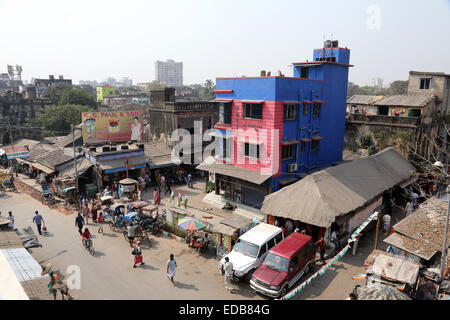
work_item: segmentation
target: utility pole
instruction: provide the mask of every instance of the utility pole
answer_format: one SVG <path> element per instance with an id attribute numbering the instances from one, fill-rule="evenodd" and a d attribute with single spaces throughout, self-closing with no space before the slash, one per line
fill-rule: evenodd
<path id="1" fill-rule="evenodd" d="M 377 250 L 378 243 L 379 229 L 381 213 L 381 210 L 380 210 L 377 215 L 376 233 L 375 243 L 375 247 L 374 250 Z"/>
<path id="2" fill-rule="evenodd" d="M 441 260 L 441 273 L 440 282 L 442 283 L 443 279 L 444 281 L 445 270 L 447 259 L 447 242 L 448 232 L 449 222 L 450 202 L 450 185 L 447 185 L 447 191 L 446 189 L 447 196 L 447 200 L 448 204 L 446 216 L 445 229 L 443 244 Z"/>
<path id="3" fill-rule="evenodd" d="M 72 134 L 73 147 L 74 157 L 74 166 L 75 170 L 76 180 L 77 196 L 79 196 L 79 191 L 78 174 L 76 158 L 75 138 L 75 134 L 74 133 L 75 127 L 72 125 L 71 124 Z"/>
<path id="4" fill-rule="evenodd" d="M 10 137 L 12 149 L 13 153 L 15 153 L 14 143 L 13 138 L 11 126 L 10 119 L 10 113 L 8 116 L 8 121 Z M 18 176 L 17 167 L 15 164 L 14 169 L 15 174 L 16 172 L 16 177 Z"/>

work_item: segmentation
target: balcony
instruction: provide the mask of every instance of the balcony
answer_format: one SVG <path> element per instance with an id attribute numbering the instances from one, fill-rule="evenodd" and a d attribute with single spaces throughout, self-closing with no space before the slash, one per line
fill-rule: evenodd
<path id="1" fill-rule="evenodd" d="M 422 117 L 402 117 L 392 116 L 376 115 L 354 114 L 347 113 L 347 123 L 377 125 L 397 126 L 402 127 L 415 127 L 421 125 Z"/>

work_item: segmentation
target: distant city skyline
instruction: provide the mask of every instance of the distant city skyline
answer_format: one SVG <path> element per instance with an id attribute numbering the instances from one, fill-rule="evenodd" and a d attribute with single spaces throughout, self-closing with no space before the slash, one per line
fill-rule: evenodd
<path id="1" fill-rule="evenodd" d="M 102 0 L 70 2 L 51 0 L 0 0 L 0 36 L 5 44 L 0 55 L 0 67 L 19 64 L 23 66 L 23 79 L 46 78 L 51 74 L 62 75 L 76 83 L 82 80 L 101 80 L 113 75 L 117 78 L 127 75 L 135 83 L 152 82 L 155 74 L 154 61 L 168 59 L 184 62 L 184 84 L 198 84 L 217 77 L 238 76 L 258 76 L 261 70 L 271 71 L 274 75 L 279 70 L 288 77 L 292 75 L 291 62 L 312 60 L 311 49 L 322 47 L 324 38 L 339 39 L 339 45 L 351 49 L 349 82 L 361 85 L 370 84 L 373 77 L 381 77 L 386 85 L 396 80 L 407 80 L 409 70 L 450 73 L 450 59 L 440 58 L 438 53 L 450 51 L 450 43 L 446 40 L 450 26 L 450 0 L 437 0 L 432 2 L 399 0 L 359 1 L 322 1 L 319 11 L 316 4 L 294 0 L 276 1 L 261 0 L 197 1 L 193 3 L 179 0 L 159 1 L 134 0 L 127 2 Z M 40 33 L 29 33 L 35 26 L 39 26 Z M 120 21 L 120 27 L 115 28 L 114 21 Z M 160 12 L 170 12 L 170 18 Z M 437 36 L 431 36 L 431 29 Z"/>

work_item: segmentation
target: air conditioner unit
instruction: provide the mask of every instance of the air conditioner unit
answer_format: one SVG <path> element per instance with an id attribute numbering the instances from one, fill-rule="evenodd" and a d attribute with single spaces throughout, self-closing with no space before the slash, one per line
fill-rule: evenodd
<path id="1" fill-rule="evenodd" d="M 297 163 L 291 163 L 293 164 L 289 164 L 288 167 L 288 172 L 296 172 L 297 170 Z"/>

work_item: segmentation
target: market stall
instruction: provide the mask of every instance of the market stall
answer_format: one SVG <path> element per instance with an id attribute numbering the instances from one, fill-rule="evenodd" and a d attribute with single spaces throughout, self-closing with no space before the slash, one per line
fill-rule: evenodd
<path id="1" fill-rule="evenodd" d="M 131 199 L 133 195 L 137 189 L 138 181 L 135 180 L 130 178 L 125 178 L 127 179 L 120 180 L 119 183 L 119 187 L 123 193 L 123 197 L 125 197 Z"/>
<path id="2" fill-rule="evenodd" d="M 213 237 L 216 249 L 217 257 L 221 258 L 230 252 L 239 236 L 243 234 L 249 230 L 253 227 L 253 220 L 239 215 L 233 217 L 222 221 L 218 224 L 213 227 Z"/>

